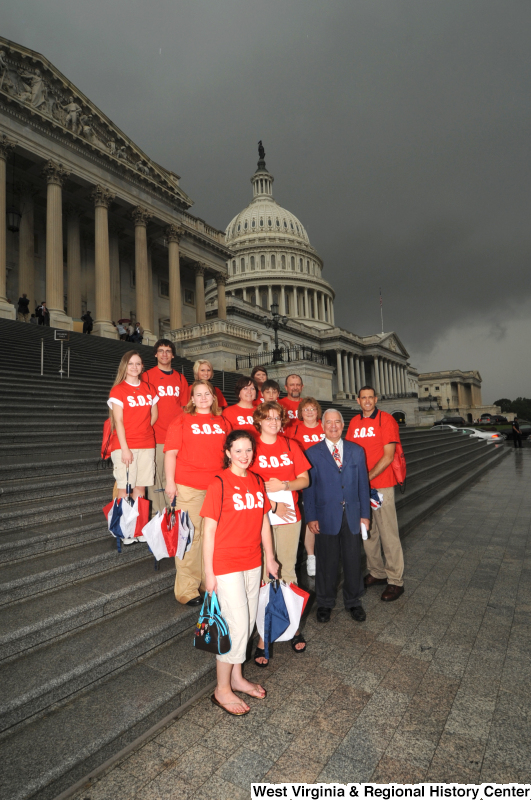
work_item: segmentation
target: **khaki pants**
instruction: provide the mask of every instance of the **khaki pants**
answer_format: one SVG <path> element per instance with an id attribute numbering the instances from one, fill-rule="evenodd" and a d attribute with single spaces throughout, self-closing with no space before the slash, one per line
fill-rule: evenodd
<path id="1" fill-rule="evenodd" d="M 166 478 L 164 470 L 164 444 L 156 444 L 156 451 L 155 455 L 156 469 L 155 480 L 154 485 L 148 490 L 148 496 L 152 503 L 153 513 L 159 512 L 163 512 L 166 506 L 167 501 L 164 492 L 154 491 L 162 488 L 164 489 L 166 485 Z"/>
<path id="2" fill-rule="evenodd" d="M 18 320 L 27 323 L 29 323 L 30 319 L 30 314 L 29 312 L 25 313 L 19 311 L 18 313 L 17 311 Z"/>
<path id="3" fill-rule="evenodd" d="M 217 584 L 217 596 L 219 601 L 221 613 L 228 625 L 232 644 L 230 652 L 225 655 L 217 655 L 218 661 L 234 664 L 239 664 L 245 661 L 247 645 L 255 625 L 260 587 L 261 565 L 251 570 L 237 572 L 216 576 Z"/>
<path id="4" fill-rule="evenodd" d="M 403 580 L 404 562 L 398 527 L 394 495 L 394 487 L 378 488 L 378 491 L 384 496 L 381 508 L 372 512 L 372 517 L 368 540 L 363 541 L 367 559 L 367 564 L 370 574 L 377 579 L 387 578 L 388 583 L 392 585 L 403 586 Z M 382 550 L 385 557 L 385 564 L 382 555 Z"/>
<path id="5" fill-rule="evenodd" d="M 181 510 L 187 510 L 194 527 L 194 537 L 191 549 L 182 560 L 175 558 L 176 566 L 176 574 L 174 591 L 177 601 L 183 604 L 198 596 L 200 589 L 205 590 L 205 576 L 202 549 L 203 527 L 203 519 L 199 515 L 207 490 L 201 490 L 177 484 L 178 493 L 176 507 Z"/>
<path id="6" fill-rule="evenodd" d="M 295 569 L 297 554 L 301 528 L 301 521 L 280 525 L 272 526 L 273 547 L 276 559 L 280 566 L 279 577 L 288 584 L 292 582 L 296 584 L 297 580 Z M 266 582 L 269 580 L 264 556 L 263 573 L 263 577 Z"/>

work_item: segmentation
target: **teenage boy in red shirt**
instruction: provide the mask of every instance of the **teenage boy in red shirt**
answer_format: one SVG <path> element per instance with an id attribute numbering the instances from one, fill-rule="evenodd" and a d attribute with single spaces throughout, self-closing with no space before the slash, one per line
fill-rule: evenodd
<path id="1" fill-rule="evenodd" d="M 377 397 L 372 386 L 364 386 L 359 390 L 358 401 L 362 412 L 352 419 L 347 432 L 346 439 L 360 445 L 365 450 L 368 473 L 371 488 L 377 489 L 383 496 L 381 509 L 373 510 L 369 538 L 363 542 L 366 554 L 369 573 L 364 577 L 365 587 L 386 583 L 386 588 L 380 598 L 385 601 L 395 601 L 404 592 L 403 579 L 404 562 L 398 527 L 394 495 L 394 487 L 397 483 L 392 467 L 396 445 L 400 440 L 398 425 L 395 419 L 389 414 L 377 408 Z M 382 550 L 385 557 L 385 564 L 382 555 Z"/>
<path id="2" fill-rule="evenodd" d="M 153 511 L 163 511 L 166 503 L 164 492 L 156 491 L 166 486 L 166 478 L 164 470 L 164 446 L 167 430 L 173 419 L 182 413 L 182 408 L 188 403 L 189 388 L 186 378 L 181 373 L 172 369 L 171 362 L 176 355 L 174 344 L 170 340 L 160 339 L 154 346 L 154 354 L 158 365 L 149 370 L 142 376 L 153 388 L 159 400 L 158 405 L 159 413 L 157 421 L 154 426 L 156 443 L 156 468 L 155 485 L 149 488 L 149 494 L 153 504 Z"/>

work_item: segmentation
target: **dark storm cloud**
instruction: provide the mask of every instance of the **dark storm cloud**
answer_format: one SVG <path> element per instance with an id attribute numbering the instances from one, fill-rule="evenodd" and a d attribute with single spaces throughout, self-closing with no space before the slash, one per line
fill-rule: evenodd
<path id="1" fill-rule="evenodd" d="M 426 354 L 451 327 L 487 321 L 498 339 L 507 320 L 519 315 L 519 305 L 530 296 L 529 269 L 531 254 L 529 171 L 531 73 L 529 39 L 531 5 L 527 2 L 377 0 L 332 2 L 309 0 L 253 0 L 170 2 L 20 0 L 3 14 L 2 34 L 43 53 L 157 161 L 183 175 L 182 186 L 196 201 L 193 211 L 221 229 L 250 201 L 250 177 L 256 166 L 256 141 L 263 138 L 277 201 L 300 217 L 325 264 L 325 276 L 336 289 L 336 319 L 340 324 L 364 335 L 379 330 L 378 286 L 382 286 L 386 330 L 395 329 L 413 354 Z M 456 351 L 453 366 L 462 366 Z"/>

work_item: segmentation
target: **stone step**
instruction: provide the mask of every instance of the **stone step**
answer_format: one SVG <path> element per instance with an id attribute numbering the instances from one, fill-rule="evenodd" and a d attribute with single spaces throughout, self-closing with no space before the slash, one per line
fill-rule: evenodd
<path id="1" fill-rule="evenodd" d="M 101 460 L 98 453 L 91 457 L 72 459 L 58 459 L 47 462 L 46 460 L 36 461 L 31 462 L 25 461 L 0 466 L 0 487 L 4 487 L 4 482 L 10 480 L 16 480 L 21 476 L 26 476 L 27 480 L 42 476 L 59 475 L 65 475 L 69 476 L 81 473 L 91 472 L 99 468 Z"/>
<path id="2" fill-rule="evenodd" d="M 4 460 L 8 458 L 12 461 L 19 461 L 24 457 L 34 460 L 37 455 L 50 457 L 70 453 L 79 453 L 79 435 L 73 435 L 67 438 L 65 434 L 55 434 L 54 437 L 40 438 L 38 431 L 33 442 L 18 442 L 16 435 L 8 436 L 11 440 L 6 444 L 0 443 L 0 460 L 4 463 L 8 463 Z M 100 453 L 102 438 L 102 431 L 97 435 L 91 434 L 90 438 L 83 438 L 83 443 L 88 457 L 93 457 L 95 453 Z M 2 439 L 7 438 L 5 434 L 2 434 Z"/>
<path id="3" fill-rule="evenodd" d="M 450 472 L 454 469 L 466 468 L 467 464 L 471 463 L 477 458 L 489 458 L 489 453 L 492 446 L 481 442 L 478 446 L 468 446 L 462 450 L 451 451 L 435 457 L 429 457 L 417 460 L 412 466 L 408 467 L 407 477 L 410 485 L 423 480 L 427 477 L 433 477 Z"/>
<path id="4" fill-rule="evenodd" d="M 155 570 L 152 555 L 145 555 L 134 560 L 120 558 L 121 565 L 105 572 L 46 593 L 30 597 L 22 602 L 16 602 L 5 608 L 5 612 L 0 618 L 0 651 L 2 660 L 22 652 L 106 616 L 163 591 L 172 590 L 175 578 L 174 559 L 162 559 L 159 570 Z M 132 549 L 141 550 L 135 544 Z"/>
<path id="5" fill-rule="evenodd" d="M 436 482 L 417 497 L 415 502 L 399 506 L 397 500 L 397 514 L 401 538 L 405 536 L 445 503 L 460 492 L 469 487 L 487 471 L 495 466 L 511 452 L 509 448 L 500 447 L 487 459 L 478 460 L 473 468 L 444 482 Z"/>
<path id="6" fill-rule="evenodd" d="M 143 657 L 92 686 L 89 691 L 79 694 L 4 737 L 2 742 L 3 768 L 0 780 L 0 795 L 8 800 L 52 800 L 106 760 L 136 739 L 169 713 L 177 709 L 211 684 L 215 677 L 215 657 L 192 647 L 192 631 L 188 629 Z"/>
<path id="7" fill-rule="evenodd" d="M 418 448 L 413 453 L 406 452 L 406 461 L 408 473 L 415 472 L 420 468 L 424 469 L 441 464 L 449 457 L 455 456 L 460 454 L 465 455 L 476 450 L 479 440 L 473 440 L 471 441 L 461 438 L 456 441 L 449 442 L 436 448 L 431 447 L 422 449 Z"/>
<path id="8" fill-rule="evenodd" d="M 105 538 L 100 537 L 58 550 L 0 565 L 0 605 L 5 605 L 24 598 L 53 589 L 89 576 L 104 572 L 145 556 L 149 553 L 147 543 L 139 542 L 122 548 L 122 552 L 118 553 L 114 537 L 109 532 Z"/>
<path id="9" fill-rule="evenodd" d="M 2 481 L 0 488 L 0 507 L 2 511 L 13 504 L 18 505 L 28 501 L 39 500 L 44 501 L 49 498 L 65 497 L 78 494 L 81 490 L 87 492 L 101 487 L 102 499 L 106 496 L 112 497 L 112 489 L 114 482 L 111 470 L 95 470 L 80 474 L 64 472 L 45 478 L 43 476 L 33 477 L 30 481 L 29 476 L 24 480 Z"/>
<path id="10" fill-rule="evenodd" d="M 171 592 L 167 591 L 84 626 L 46 644 L 41 645 L 18 657 L 0 663 L 0 681 L 3 687 L 3 697 L 0 703 L 0 731 L 4 731 L 16 725 L 85 689 L 96 681 L 106 677 L 144 655 L 157 646 L 171 639 L 194 624 L 198 616 L 198 609 L 179 605 Z M 113 713 L 118 713 L 116 704 Z"/>
<path id="11" fill-rule="evenodd" d="M 112 477 L 110 483 L 110 489 L 109 493 L 103 493 L 100 489 L 74 495 L 61 497 L 56 500 L 48 500 L 45 505 L 39 500 L 25 503 L 23 508 L 4 509 L 0 518 L 0 531 L 14 530 L 18 528 L 32 527 L 41 523 L 62 520 L 70 520 L 72 524 L 76 524 L 88 513 L 92 514 L 103 507 L 112 498 Z"/>
<path id="12" fill-rule="evenodd" d="M 44 553 L 48 553 L 88 541 L 107 538 L 109 534 L 101 509 L 96 513 L 85 513 L 77 523 L 72 521 L 71 517 L 61 520 L 44 523 L 40 522 L 33 527 L 24 526 L 8 530 L 0 531 L 0 563 L 17 561 Z"/>

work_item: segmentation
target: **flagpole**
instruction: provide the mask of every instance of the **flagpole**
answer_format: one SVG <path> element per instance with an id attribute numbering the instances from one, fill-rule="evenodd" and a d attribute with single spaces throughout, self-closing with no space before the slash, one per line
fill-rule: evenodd
<path id="1" fill-rule="evenodd" d="M 382 300 L 381 287 L 380 289 L 380 305 L 381 317 L 381 321 L 382 335 L 384 334 L 383 315 L 383 304 Z"/>

